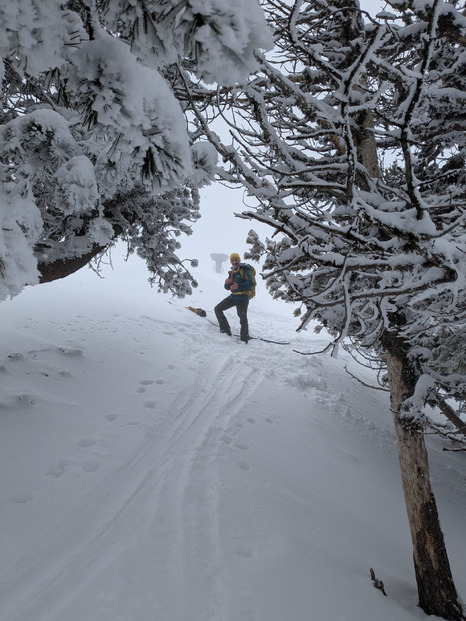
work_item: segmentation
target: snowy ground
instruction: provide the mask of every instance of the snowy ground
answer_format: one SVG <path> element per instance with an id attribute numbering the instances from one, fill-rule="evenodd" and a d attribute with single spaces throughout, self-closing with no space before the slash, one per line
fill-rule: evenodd
<path id="1" fill-rule="evenodd" d="M 36 287 L 0 307 L 0 470 L 2 474 L 0 548 L 0 621 L 409 621 L 426 617 L 418 607 L 409 538 L 387 394 L 364 388 L 345 372 L 345 355 L 336 360 L 325 356 L 302 357 L 292 350 L 320 350 L 323 337 L 295 333 L 296 322 L 288 308 L 272 304 L 263 291 L 250 306 L 251 333 L 291 339 L 291 346 L 268 345 L 255 340 L 246 346 L 220 334 L 208 322 L 183 309 L 185 303 L 210 310 L 223 295 L 223 276 L 206 271 L 194 298 L 176 303 L 150 289 L 139 263 L 135 259 L 100 280 L 88 270 L 64 281 Z M 429 441 L 433 481 L 457 589 L 466 595 L 465 516 L 466 504 L 465 454 L 441 452 L 442 444 L 435 437 Z M 369 573 L 371 566 L 385 585 L 387 597 L 373 587 Z M 369 382 L 368 372 L 352 366 L 353 371 Z"/>

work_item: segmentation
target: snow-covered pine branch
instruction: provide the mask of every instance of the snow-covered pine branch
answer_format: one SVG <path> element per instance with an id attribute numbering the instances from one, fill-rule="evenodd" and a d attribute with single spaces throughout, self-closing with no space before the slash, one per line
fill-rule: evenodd
<path id="1" fill-rule="evenodd" d="M 262 3 L 276 36 L 274 52 L 257 56 L 261 63 L 260 71 L 235 89 L 212 92 L 192 84 L 189 92 L 199 128 L 221 154 L 225 164 L 220 174 L 227 181 L 241 183 L 257 202 L 257 209 L 249 209 L 244 215 L 269 225 L 277 234 L 263 244 L 264 274 L 274 297 L 304 302 L 307 308 L 301 326 L 316 318 L 337 335 L 344 329 L 363 346 L 377 347 L 384 331 L 399 330 L 399 317 L 403 315 L 402 332 L 420 372 L 440 372 L 440 352 L 445 334 L 454 334 L 456 356 L 449 356 L 450 371 L 442 361 L 442 376 L 445 383 L 465 348 L 466 254 L 465 98 L 464 55 L 459 45 L 466 19 L 453 5 L 438 1 L 420 6 L 397 2 L 391 19 L 364 21 L 356 4 L 330 4 L 305 1 L 288 7 L 285 2 Z M 218 105 L 223 118 L 230 118 L 229 137 L 235 147 L 230 148 L 200 119 L 209 102 Z M 458 398 L 464 398 L 466 383 L 460 388 L 457 383 L 449 385 Z"/>
<path id="2" fill-rule="evenodd" d="M 212 180 L 218 155 L 208 144 L 192 146 L 183 111 L 166 75 L 177 62 L 190 67 L 191 75 L 211 83 L 228 84 L 244 78 L 257 66 L 254 49 L 271 46 L 271 37 L 258 2 L 238 0 L 233 8 L 221 0 L 204 3 L 195 0 L 109 1 L 20 0 L 0 5 L 0 78 L 3 82 L 0 121 L 0 299 L 20 293 L 22 286 L 65 276 L 85 264 L 119 237 L 123 237 L 146 258 L 154 279 L 164 289 L 183 295 L 191 290 L 191 276 L 177 255 L 179 232 L 190 234 L 190 224 L 199 217 L 197 189 Z"/>

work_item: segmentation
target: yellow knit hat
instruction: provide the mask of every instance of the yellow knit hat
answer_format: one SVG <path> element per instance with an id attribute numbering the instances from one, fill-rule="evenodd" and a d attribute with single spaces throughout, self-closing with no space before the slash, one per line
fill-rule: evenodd
<path id="1" fill-rule="evenodd" d="M 232 260 L 234 259 L 241 260 L 241 258 L 239 254 L 235 252 L 230 255 L 230 262 L 234 261 Z"/>

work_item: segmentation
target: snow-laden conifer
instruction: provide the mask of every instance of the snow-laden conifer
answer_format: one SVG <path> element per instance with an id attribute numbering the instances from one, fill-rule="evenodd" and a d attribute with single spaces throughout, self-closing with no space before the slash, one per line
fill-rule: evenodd
<path id="1" fill-rule="evenodd" d="M 422 436 L 422 406 L 427 403 L 447 409 L 465 400 L 466 266 L 465 104 L 466 82 L 465 51 L 466 18 L 456 2 L 396 0 L 376 18 L 361 9 L 357 1 L 265 0 L 263 5 L 276 38 L 273 52 L 257 55 L 261 65 L 255 76 L 235 88 L 213 92 L 206 87 L 191 85 L 189 96 L 198 127 L 217 148 L 225 163 L 221 175 L 226 182 L 243 184 L 251 207 L 242 216 L 269 225 L 275 234 L 263 241 L 252 230 L 250 258 L 263 261 L 263 275 L 273 296 L 301 304 L 300 329 L 317 319 L 334 337 L 334 344 L 374 351 L 387 367 L 409 517 L 412 530 L 420 604 L 426 612 L 450 619 L 464 619 L 451 577 L 428 481 L 428 463 Z M 212 120 L 219 111 L 228 124 L 228 136 L 222 140 L 210 130 Z M 438 544 L 436 551 L 425 543 L 430 539 Z"/>
<path id="2" fill-rule="evenodd" d="M 179 232 L 190 233 L 190 224 L 199 217 L 197 189 L 212 180 L 215 162 L 197 147 L 193 150 L 181 104 L 166 77 L 178 62 L 190 67 L 191 76 L 211 82 L 230 83 L 243 78 L 257 65 L 254 49 L 271 45 L 271 38 L 258 2 L 237 1 L 233 7 L 220 0 L 208 2 L 171 0 L 101 1 L 18 0 L 0 5 L 0 77 L 3 81 L 0 121 L 0 180 L 3 188 L 0 208 L 0 299 L 17 294 L 26 285 L 63 277 L 81 267 L 119 237 L 127 238 L 130 251 L 137 249 L 146 258 L 154 280 L 164 289 L 182 295 L 191 292 L 192 276 L 177 255 Z"/>

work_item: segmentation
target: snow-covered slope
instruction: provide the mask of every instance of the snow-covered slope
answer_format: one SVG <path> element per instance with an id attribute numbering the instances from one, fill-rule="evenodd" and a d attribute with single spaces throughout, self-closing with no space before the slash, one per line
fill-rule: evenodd
<path id="1" fill-rule="evenodd" d="M 308 332 L 297 336 L 291 312 L 260 294 L 250 305 L 251 333 L 291 339 L 289 347 L 251 341 L 247 346 L 219 334 L 211 324 L 184 309 L 185 304 L 211 309 L 223 295 L 221 274 L 204 273 L 193 299 L 173 302 L 149 288 L 141 265 L 135 259 L 100 280 L 91 272 L 32 289 L 0 307 L 0 470 L 2 474 L 0 548 L 0 621 L 374 621 L 411 621 L 426 616 L 418 609 L 409 538 L 387 394 L 367 389 L 346 373 L 347 359 L 300 355 L 294 352 L 321 350 L 325 339 Z M 466 506 L 465 454 L 442 453 L 439 441 L 431 440 L 432 475 L 457 588 L 466 594 L 466 572 L 464 515 Z M 371 585 L 370 567 L 385 584 L 387 598 Z M 369 383 L 368 371 L 351 366 L 353 372 Z M 229 311 L 233 327 L 238 323 L 233 311 Z"/>

